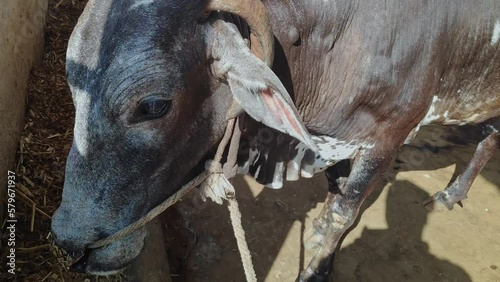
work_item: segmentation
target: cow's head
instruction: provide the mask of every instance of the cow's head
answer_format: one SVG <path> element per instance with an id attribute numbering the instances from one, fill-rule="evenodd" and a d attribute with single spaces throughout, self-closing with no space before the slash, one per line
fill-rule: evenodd
<path id="1" fill-rule="evenodd" d="M 122 269 L 138 255 L 143 245 L 145 230 L 141 229 L 111 244 L 98 249 L 86 250 L 88 245 L 121 229 L 135 221 L 176 191 L 186 182 L 196 166 L 204 161 L 208 153 L 221 139 L 229 115 L 239 114 L 238 107 L 257 120 L 307 143 L 311 142 L 284 87 L 268 66 L 272 59 L 273 38 L 265 11 L 259 0 L 218 1 L 190 0 L 90 0 L 70 39 L 67 56 L 67 72 L 76 110 L 74 137 L 66 168 L 66 176 L 61 206 L 53 216 L 52 229 L 57 244 L 70 253 L 87 253 L 85 264 L 79 264 L 82 271 L 97 274 L 110 274 Z M 251 42 L 253 53 L 248 47 L 243 35 L 247 30 L 223 19 L 220 13 L 208 13 L 217 10 L 231 12 L 246 20 L 252 31 Z"/>

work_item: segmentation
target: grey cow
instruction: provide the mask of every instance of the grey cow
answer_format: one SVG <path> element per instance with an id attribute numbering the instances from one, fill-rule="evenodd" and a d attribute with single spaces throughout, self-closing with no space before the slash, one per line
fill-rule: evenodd
<path id="1" fill-rule="evenodd" d="M 411 139 L 423 124 L 470 124 L 481 123 L 500 115 L 500 2 L 493 0 L 452 1 L 390 0 L 386 1 L 328 0 L 319 1 L 281 0 L 90 0 L 71 37 L 67 55 L 67 71 L 76 110 L 74 141 L 68 158 L 62 203 L 53 218 L 52 228 L 57 244 L 70 253 L 87 253 L 74 267 L 84 272 L 103 275 L 117 272 L 131 262 L 141 251 L 146 230 L 141 229 L 116 242 L 98 249 L 86 250 L 88 245 L 117 231 L 135 221 L 172 194 L 195 175 L 221 139 L 228 118 L 239 115 L 244 139 L 249 142 L 249 154 L 240 156 L 241 173 L 250 172 L 269 187 L 280 188 L 285 180 L 296 180 L 325 170 L 331 188 L 324 209 L 315 223 L 316 239 L 320 248 L 308 267 L 299 276 L 298 281 L 325 281 L 332 268 L 334 251 L 341 237 L 355 220 L 362 202 L 372 191 L 403 144 Z M 453 186 L 433 199 L 450 206 L 465 197 L 472 181 L 500 143 L 498 127 L 488 126 L 489 132 L 467 170 Z M 263 127 L 275 137 L 267 143 L 255 137 Z"/>

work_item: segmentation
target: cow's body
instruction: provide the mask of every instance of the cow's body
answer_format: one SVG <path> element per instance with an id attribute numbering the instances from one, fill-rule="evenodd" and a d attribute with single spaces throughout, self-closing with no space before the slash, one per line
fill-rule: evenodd
<path id="1" fill-rule="evenodd" d="M 300 281 L 320 281 L 331 271 L 333 253 L 340 238 L 353 223 L 362 202 L 374 188 L 402 145 L 411 140 L 421 125 L 478 123 L 500 115 L 500 5 L 495 1 L 315 1 L 283 0 L 263 1 L 276 39 L 273 72 L 250 52 L 243 38 L 247 38 L 245 25 L 223 13 L 203 13 L 208 2 L 225 2 L 217 0 L 161 1 L 120 0 L 90 1 L 70 40 L 68 52 L 68 74 L 76 106 L 75 140 L 68 161 L 63 202 L 53 220 L 53 231 L 59 244 L 72 252 L 84 251 L 89 244 L 128 225 L 173 193 L 186 181 L 196 165 L 202 163 L 222 136 L 227 114 L 233 112 L 232 99 L 246 111 L 241 120 L 244 139 L 250 142 L 250 150 L 241 152 L 239 161 L 243 172 L 249 171 L 269 187 L 280 188 L 284 179 L 293 180 L 326 170 L 330 189 L 325 207 L 315 225 L 321 248 L 307 269 L 302 272 Z M 145 230 L 139 230 L 125 238 L 99 249 L 90 251 L 79 270 L 100 274 L 113 272 L 127 264 L 141 249 Z M 482 150 L 462 182 L 469 183 L 500 142 L 497 130 L 493 129 Z M 262 139 L 261 128 L 271 136 Z M 457 184 L 462 192 L 467 185 Z"/>
<path id="2" fill-rule="evenodd" d="M 284 51 L 289 70 L 279 56 L 275 62 L 274 69 L 292 95 L 307 127 L 311 132 L 328 135 L 345 140 L 372 143 L 387 122 L 392 127 L 404 116 L 413 122 L 404 121 L 403 127 L 414 126 L 420 122 L 424 124 L 461 124 L 481 122 L 500 114 L 500 4 L 495 1 L 366 1 L 359 3 L 348 1 L 266 1 L 274 32 Z"/>
<path id="3" fill-rule="evenodd" d="M 370 147 L 391 133 L 410 142 L 422 125 L 436 124 L 457 125 L 480 123 L 500 115 L 500 6 L 492 1 L 476 3 L 452 1 L 421 3 L 406 1 L 383 2 L 371 1 L 356 5 L 350 1 L 326 1 L 313 3 L 301 1 L 266 1 L 275 34 L 284 52 L 278 51 L 273 68 L 292 96 L 308 130 L 317 136 L 316 140 L 323 151 L 312 158 L 312 151 L 302 152 L 308 147 L 297 143 L 285 144 L 297 153 L 266 149 L 266 144 L 256 145 L 241 173 L 251 172 L 261 182 L 272 188 L 280 188 L 284 180 L 297 180 L 298 176 L 309 177 L 341 160 L 352 158 L 359 149 Z M 258 163 L 258 167 L 248 170 L 251 163 Z M 266 160 L 256 160 L 264 154 Z"/>

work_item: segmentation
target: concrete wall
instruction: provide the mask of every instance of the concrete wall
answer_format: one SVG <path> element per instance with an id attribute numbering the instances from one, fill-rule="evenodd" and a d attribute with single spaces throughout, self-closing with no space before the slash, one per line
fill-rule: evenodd
<path id="1" fill-rule="evenodd" d="M 7 170 L 14 168 L 15 152 L 24 122 L 27 80 L 33 64 L 41 59 L 43 52 L 43 36 L 48 4 L 48 0 L 1 0 L 0 7 L 0 196 L 3 202 L 5 194 Z M 3 206 L 0 212 L 0 218 L 3 211 Z"/>

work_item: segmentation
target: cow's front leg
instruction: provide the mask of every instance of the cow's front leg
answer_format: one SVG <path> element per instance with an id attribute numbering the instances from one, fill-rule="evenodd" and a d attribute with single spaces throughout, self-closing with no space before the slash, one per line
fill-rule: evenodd
<path id="1" fill-rule="evenodd" d="M 341 194 L 341 188 L 344 187 L 347 182 L 348 177 L 350 173 L 350 160 L 343 160 L 328 168 L 325 172 L 329 187 L 327 196 L 324 205 L 320 214 L 313 222 L 313 227 L 312 234 L 303 245 L 309 249 L 315 249 L 320 247 L 327 233 L 330 211 L 330 207 L 336 195 Z"/>
<path id="2" fill-rule="evenodd" d="M 479 144 L 474 155 L 463 173 L 458 176 L 457 178 L 449 187 L 442 191 L 438 192 L 424 202 L 426 209 L 430 210 L 446 208 L 452 210 L 455 204 L 467 198 L 467 194 L 473 182 L 478 175 L 489 160 L 497 150 L 500 145 L 500 132 L 492 127 L 491 127 L 489 135 L 481 142 Z"/>
<path id="3" fill-rule="evenodd" d="M 333 259 L 334 251 L 338 244 L 341 237 L 353 224 L 358 214 L 361 205 L 364 200 L 374 189 L 391 162 L 397 149 L 387 150 L 380 150 L 380 145 L 378 150 L 364 151 L 360 152 L 354 161 L 351 172 L 345 183 L 341 186 L 338 193 L 333 195 L 331 201 L 326 203 L 319 220 L 321 223 L 321 228 L 325 234 L 320 244 L 318 251 L 306 269 L 301 272 L 298 281 L 302 282 L 321 281 L 326 281 L 333 267 Z"/>

